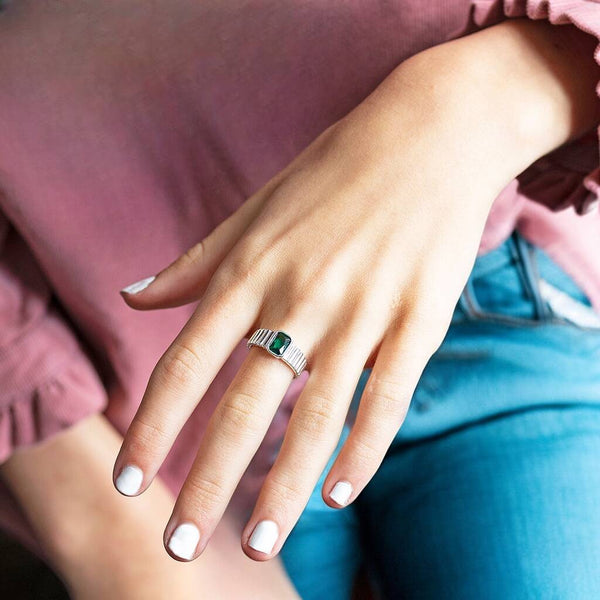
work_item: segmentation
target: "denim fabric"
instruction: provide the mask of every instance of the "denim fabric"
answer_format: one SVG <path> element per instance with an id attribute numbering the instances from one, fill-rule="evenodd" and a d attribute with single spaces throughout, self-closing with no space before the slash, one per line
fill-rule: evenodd
<path id="1" fill-rule="evenodd" d="M 303 599 L 349 599 L 358 567 L 365 563 L 378 597 L 395 599 L 526 600 L 583 600 L 600 598 L 600 323 L 580 287 L 542 251 L 515 233 L 500 247 L 478 258 L 456 308 L 447 336 L 423 372 L 405 420 L 377 474 L 353 505 L 339 511 L 326 506 L 321 498 L 321 486 L 333 458 L 321 477 L 301 518 L 282 550 L 283 561 Z M 352 404 L 358 403 L 370 371 L 365 369 Z M 338 450 L 348 433 L 345 428 Z"/>

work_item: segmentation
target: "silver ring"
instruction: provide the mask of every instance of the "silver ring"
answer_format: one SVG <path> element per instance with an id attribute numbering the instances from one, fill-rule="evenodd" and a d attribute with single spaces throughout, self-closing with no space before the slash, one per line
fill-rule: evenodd
<path id="1" fill-rule="evenodd" d="M 282 331 L 277 331 L 264 328 L 260 328 L 255 331 L 249 339 L 247 343 L 247 347 L 257 346 L 265 349 L 272 355 L 286 363 L 294 371 L 294 377 L 297 377 L 305 368 L 307 361 L 303 353 L 294 343 L 289 335 Z"/>

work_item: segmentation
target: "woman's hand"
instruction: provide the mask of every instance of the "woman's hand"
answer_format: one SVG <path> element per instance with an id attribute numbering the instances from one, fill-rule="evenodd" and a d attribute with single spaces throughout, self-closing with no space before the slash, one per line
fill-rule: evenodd
<path id="1" fill-rule="evenodd" d="M 563 111 L 572 91 L 563 78 L 565 72 L 545 64 L 552 59 L 551 27 L 541 23 L 513 21 L 426 51 L 407 61 L 352 113 L 326 130 L 305 151 L 208 236 L 137 293 L 123 293 L 127 302 L 136 309 L 162 308 L 200 300 L 195 313 L 155 367 L 138 412 L 126 436 L 115 466 L 115 477 L 139 476 L 131 492 L 143 491 L 152 481 L 179 431 L 238 342 L 260 327 L 286 331 L 308 358 L 309 378 L 293 412 L 281 451 L 265 481 L 254 510 L 242 534 L 243 551 L 256 560 L 270 559 L 278 552 L 295 523 L 337 443 L 357 381 L 364 366 L 373 366 L 351 433 L 325 480 L 322 499 L 334 508 L 353 501 L 374 474 L 407 413 L 412 393 L 428 360 L 444 338 L 456 302 L 471 269 L 491 203 L 501 188 L 526 166 L 576 133 Z M 188 561 L 202 552 L 218 523 L 239 480 L 263 438 L 293 375 L 290 368 L 261 349 L 252 349 L 212 416 L 165 532 L 165 544 L 174 557 Z"/>

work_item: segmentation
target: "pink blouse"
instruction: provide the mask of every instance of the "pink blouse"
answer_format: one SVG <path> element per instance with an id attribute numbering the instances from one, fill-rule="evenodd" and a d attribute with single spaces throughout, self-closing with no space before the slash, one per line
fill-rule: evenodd
<path id="1" fill-rule="evenodd" d="M 292 2 L 232 0 L 191 4 L 194 27 L 157 26 L 157 43 L 177 46 L 182 57 L 176 74 L 160 61 L 150 65 L 147 88 L 129 98 L 126 111 L 110 94 L 94 96 L 95 110 L 54 116 L 41 127 L 7 115 L 9 147 L 0 149 L 4 195 L 0 197 L 0 461 L 16 448 L 37 442 L 100 410 L 123 433 L 130 422 L 155 363 L 191 314 L 192 306 L 157 312 L 134 312 L 125 305 L 117 291 L 127 284 L 154 273 L 202 238 L 285 165 L 322 130 L 352 109 L 399 63 L 419 51 L 513 17 L 547 19 L 555 25 L 572 24 L 600 40 L 600 4 L 595 0 L 485 0 Z M 600 168 L 598 135 L 594 132 L 543 157 L 505 187 L 494 204 L 479 250 L 483 253 L 500 244 L 514 228 L 548 252 L 579 282 L 600 314 Z M 168 486 L 176 493 L 190 467 L 200 435 L 210 415 L 247 352 L 242 340 L 184 429 L 160 472 Z M 306 372 L 293 382 L 264 442 L 242 482 L 238 496 L 246 506 L 251 502 L 280 442 L 292 406 L 307 378 Z M 18 93 L 19 102 L 38 110 L 45 97 L 51 103 L 55 89 L 40 90 L 23 82 L 22 90 L 0 90 L 2 110 L 12 110 L 3 94 Z M 0 523 L 31 542 L 24 524 L 5 489 L 0 491 Z M 63 142 L 50 154 L 42 147 L 54 135 Z M 77 119 L 78 127 L 61 127 L 63 119 Z M 161 128 L 143 126 L 158 120 L 169 125 Z M 94 136 L 100 125 L 110 136 Z M 74 131 L 70 139 L 56 132 Z M 594 55 L 600 65 L 600 44 Z"/>

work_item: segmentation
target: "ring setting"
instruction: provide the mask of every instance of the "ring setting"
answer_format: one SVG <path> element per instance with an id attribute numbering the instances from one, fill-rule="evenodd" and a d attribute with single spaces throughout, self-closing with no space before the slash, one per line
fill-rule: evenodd
<path id="1" fill-rule="evenodd" d="M 247 347 L 257 346 L 266 350 L 273 356 L 283 361 L 291 368 L 294 373 L 294 377 L 297 377 L 305 368 L 307 361 L 303 353 L 295 344 L 287 333 L 283 331 L 260 328 L 255 331 L 249 339 L 247 343 Z"/>

